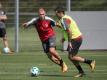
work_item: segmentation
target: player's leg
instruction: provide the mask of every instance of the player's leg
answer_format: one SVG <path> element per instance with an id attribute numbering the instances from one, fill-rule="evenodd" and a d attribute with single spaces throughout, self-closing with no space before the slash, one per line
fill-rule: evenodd
<path id="1" fill-rule="evenodd" d="M 86 59 L 85 58 L 83 62 L 87 64 L 89 64 L 90 67 L 92 72 L 95 70 L 96 61 L 94 60 Z"/>
<path id="2" fill-rule="evenodd" d="M 80 73 L 75 76 L 76 77 L 81 77 L 85 74 L 80 64 L 78 63 L 80 62 L 84 60 L 84 59 L 78 56 L 77 55 L 79 48 L 80 47 L 82 42 L 82 38 L 78 39 L 80 40 L 72 40 L 71 45 L 72 43 L 72 48 L 70 48 L 68 49 L 69 53 L 68 58 L 71 60 L 69 61 L 73 61 L 72 62 L 75 66 L 79 72 Z"/>
<path id="3" fill-rule="evenodd" d="M 72 60 L 84 63 L 89 64 L 90 67 L 92 72 L 94 71 L 95 67 L 95 62 L 96 64 L 95 60 L 87 59 L 76 55 L 71 58 Z"/>
<path id="4" fill-rule="evenodd" d="M 71 55 L 72 57 L 71 58 L 72 60 L 80 62 L 85 63 L 89 65 L 91 69 L 91 71 L 94 71 L 95 67 L 95 60 L 87 59 L 77 55 L 79 48 L 79 47 L 76 48 L 75 46 L 74 49 L 72 49 L 70 53 L 73 55 Z"/>
<path id="5" fill-rule="evenodd" d="M 51 54 L 50 55 L 49 49 L 47 52 L 47 46 L 45 50 L 44 48 L 44 50 L 49 59 L 53 62 L 59 65 L 60 65 L 60 63 L 59 59 L 58 59 L 54 56 Z"/>
<path id="6" fill-rule="evenodd" d="M 52 36 L 49 40 L 49 45 L 50 49 L 49 47 L 49 53 L 57 59 L 59 60 L 60 64 L 59 64 L 61 67 L 62 72 L 66 72 L 68 69 L 67 65 L 66 65 L 64 61 L 63 63 L 63 61 L 59 55 L 55 48 L 56 47 L 55 43 L 56 39 L 55 36 Z M 54 48 L 53 49 L 53 47 L 54 47 Z"/>
<path id="7" fill-rule="evenodd" d="M 54 36 L 50 38 L 47 40 L 48 41 L 42 42 L 43 48 L 49 59 L 53 61 L 55 63 L 61 66 L 62 68 L 63 73 L 64 72 L 67 71 L 67 66 L 66 65 L 61 58 L 57 52 L 55 48 L 55 37 Z"/>
<path id="8" fill-rule="evenodd" d="M 81 77 L 81 75 L 80 74 L 82 74 L 83 73 L 84 74 L 83 70 L 82 70 L 81 66 L 78 64 L 78 62 L 83 62 L 83 63 L 86 63 L 89 64 L 89 65 L 92 64 L 93 61 L 92 60 L 86 59 L 77 55 L 78 51 L 81 45 L 82 42 L 82 39 L 79 39 L 79 40 L 72 40 L 72 46 L 74 47 L 69 49 L 69 58 L 74 64 L 75 65 L 79 72 L 79 75 L 77 75 L 76 77 Z M 95 66 L 90 65 L 94 68 Z M 77 62 L 77 63 L 76 62 Z M 79 75 L 80 75 L 80 76 Z"/>
<path id="9" fill-rule="evenodd" d="M 85 74 L 80 64 L 79 65 L 79 61 L 75 59 L 73 59 L 73 55 L 70 53 L 68 56 L 69 60 L 74 64 L 77 69 L 79 73 L 73 77 L 81 77 Z"/>
<path id="10" fill-rule="evenodd" d="M 50 48 L 50 50 L 49 50 L 46 48 L 48 47 L 44 48 L 44 50 L 50 60 L 60 66 L 61 66 L 61 68 L 62 72 L 66 72 L 68 68 L 67 67 L 65 63 L 63 61 L 58 54 L 59 53 L 55 53 L 57 52 L 53 49 L 55 48 Z"/>
<path id="11" fill-rule="evenodd" d="M 6 37 L 6 32 L 5 28 L 0 28 L 0 37 L 1 37 L 3 41 L 4 47 L 8 47 L 7 36 Z"/>
<path id="12" fill-rule="evenodd" d="M 59 62 L 57 64 L 61 66 L 61 68 L 62 72 L 66 72 L 68 69 L 67 65 L 65 63 L 61 58 L 58 53 L 55 49 L 56 48 L 51 47 L 49 50 L 49 52 L 53 58 L 52 59 L 55 63 L 55 61 Z"/>
<path id="13" fill-rule="evenodd" d="M 8 42 L 6 34 L 3 38 L 4 47 L 8 47 Z"/>
<path id="14" fill-rule="evenodd" d="M 5 48 L 9 48 L 10 49 L 8 44 L 8 41 L 5 28 L 4 28 L 2 29 L 1 30 L 1 36 L 3 40 L 3 43 Z M 14 53 L 10 50 L 9 52 L 10 53 Z"/>

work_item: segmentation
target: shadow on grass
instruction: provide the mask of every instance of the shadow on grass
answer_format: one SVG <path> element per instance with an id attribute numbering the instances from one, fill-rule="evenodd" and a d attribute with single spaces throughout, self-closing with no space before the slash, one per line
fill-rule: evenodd
<path id="1" fill-rule="evenodd" d="M 42 74 L 38 76 L 42 76 L 55 77 L 74 77 L 70 75 L 58 74 Z"/>

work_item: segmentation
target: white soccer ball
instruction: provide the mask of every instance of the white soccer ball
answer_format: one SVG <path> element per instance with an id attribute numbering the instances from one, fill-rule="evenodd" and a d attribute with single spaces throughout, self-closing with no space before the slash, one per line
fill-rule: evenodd
<path id="1" fill-rule="evenodd" d="M 4 53 L 9 53 L 10 51 L 11 50 L 7 47 L 3 48 L 3 50 Z"/>
<path id="2" fill-rule="evenodd" d="M 40 73 L 40 71 L 38 67 L 32 67 L 30 70 L 31 76 L 36 76 L 37 77 Z"/>

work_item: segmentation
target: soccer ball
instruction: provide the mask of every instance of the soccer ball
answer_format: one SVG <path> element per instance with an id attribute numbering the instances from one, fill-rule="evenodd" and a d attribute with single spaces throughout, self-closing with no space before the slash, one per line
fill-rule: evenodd
<path id="1" fill-rule="evenodd" d="M 40 73 L 40 71 L 38 67 L 32 67 L 30 70 L 31 76 L 36 76 L 37 77 Z"/>
<path id="2" fill-rule="evenodd" d="M 7 47 L 3 48 L 3 50 L 4 53 L 9 53 L 10 51 L 11 50 Z"/>

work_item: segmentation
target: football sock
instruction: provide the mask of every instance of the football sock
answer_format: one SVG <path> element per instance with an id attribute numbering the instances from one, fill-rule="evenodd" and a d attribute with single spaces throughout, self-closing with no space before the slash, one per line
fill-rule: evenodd
<path id="1" fill-rule="evenodd" d="M 58 65 L 62 66 L 63 62 L 62 58 L 60 61 L 60 64 Z"/>
<path id="2" fill-rule="evenodd" d="M 78 68 L 79 73 L 84 73 L 84 72 L 81 66 L 80 65 L 76 65 L 77 70 Z"/>
<path id="3" fill-rule="evenodd" d="M 92 61 L 92 60 L 85 59 L 84 63 L 90 64 Z"/>

